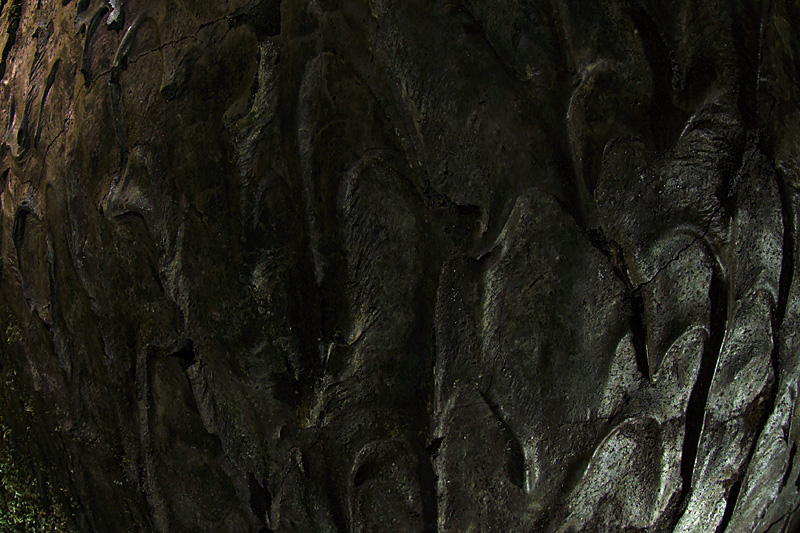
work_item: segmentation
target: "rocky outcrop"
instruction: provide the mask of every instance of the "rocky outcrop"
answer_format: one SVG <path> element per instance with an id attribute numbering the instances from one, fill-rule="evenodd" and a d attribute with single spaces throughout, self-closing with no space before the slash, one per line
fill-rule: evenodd
<path id="1" fill-rule="evenodd" d="M 8 528 L 62 531 L 716 531 L 776 533 L 800 528 L 800 468 L 796 414 L 800 368 L 800 287 L 797 273 L 800 170 L 800 7 L 793 1 L 574 1 L 200 0 L 0 0 L 0 121 L 0 374 L 2 512 Z"/>

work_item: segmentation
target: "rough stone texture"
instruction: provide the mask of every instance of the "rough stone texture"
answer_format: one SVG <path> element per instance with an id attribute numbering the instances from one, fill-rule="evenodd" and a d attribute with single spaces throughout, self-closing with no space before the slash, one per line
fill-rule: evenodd
<path id="1" fill-rule="evenodd" d="M 0 202 L 0 387 L 2 528 L 63 531 L 298 531 L 786 532 L 800 530 L 800 390 L 800 285 L 798 251 L 800 168 L 800 5 L 794 0 L 491 0 L 172 0 L 0 0 Z"/>

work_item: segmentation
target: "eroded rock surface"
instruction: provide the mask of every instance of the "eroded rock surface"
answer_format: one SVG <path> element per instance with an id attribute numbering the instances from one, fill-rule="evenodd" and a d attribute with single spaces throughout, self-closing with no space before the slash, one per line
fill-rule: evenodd
<path id="1" fill-rule="evenodd" d="M 676 531 L 787 532 L 800 528 L 799 392 L 800 366 L 798 250 L 800 167 L 800 5 L 791 0 L 576 1 L 201 0 L 0 0 L 0 202 L 0 407 L 4 519 L 16 528 L 88 531 L 443 531 Z"/>

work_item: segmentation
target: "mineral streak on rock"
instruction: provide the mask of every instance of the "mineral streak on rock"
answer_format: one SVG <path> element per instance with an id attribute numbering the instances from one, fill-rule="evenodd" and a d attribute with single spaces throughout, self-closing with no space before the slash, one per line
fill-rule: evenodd
<path id="1" fill-rule="evenodd" d="M 793 0 L 598 0 L 409 0 L 175 0 L 0 0 L 0 529 L 14 531 L 283 531 L 786 532 L 800 530 L 800 337 L 800 202 L 800 4 Z"/>

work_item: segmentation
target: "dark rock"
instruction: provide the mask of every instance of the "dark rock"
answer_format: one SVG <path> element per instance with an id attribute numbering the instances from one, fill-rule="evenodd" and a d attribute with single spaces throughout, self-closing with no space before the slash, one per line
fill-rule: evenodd
<path id="1" fill-rule="evenodd" d="M 800 8 L 795 1 L 432 1 L 274 0 L 89 2 L 0 0 L 0 435 L 0 529 L 31 531 L 673 531 L 792 532 L 800 523 L 800 399 L 800 246 Z"/>

